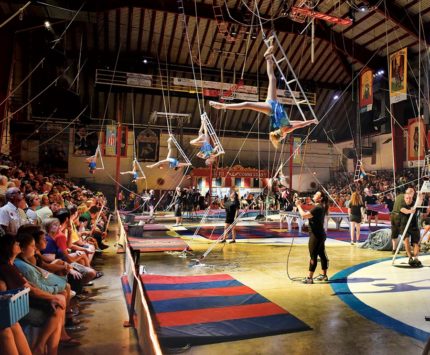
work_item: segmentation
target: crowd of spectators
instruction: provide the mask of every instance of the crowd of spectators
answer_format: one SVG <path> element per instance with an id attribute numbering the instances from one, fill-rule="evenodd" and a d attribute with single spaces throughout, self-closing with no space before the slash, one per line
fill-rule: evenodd
<path id="1" fill-rule="evenodd" d="M 30 312 L 19 322 L 7 328 L 0 329 L 0 353 L 5 354 L 57 354 L 59 346 L 77 346 L 81 343 L 68 334 L 79 327 L 79 301 L 87 298 L 87 287 L 92 286 L 92 280 L 103 276 L 102 272 L 93 267 L 94 256 L 109 247 L 104 242 L 107 230 L 109 213 L 104 195 L 75 185 L 72 181 L 53 175 L 48 176 L 39 169 L 28 164 L 15 161 L 4 155 L 0 157 L 0 292 L 24 287 L 30 289 Z M 38 328 L 39 332 L 26 332 L 32 327 Z M 33 333 L 37 333 L 36 337 L 28 337 Z"/>
<path id="2" fill-rule="evenodd" d="M 377 196 L 377 203 L 386 204 L 390 212 L 392 208 L 392 203 L 395 193 L 403 191 L 409 186 L 414 187 L 417 185 L 417 169 L 405 169 L 396 175 L 396 184 L 394 184 L 393 170 L 384 170 L 372 171 L 372 175 L 367 176 L 355 182 L 353 174 L 340 172 L 335 174 L 332 181 L 326 186 L 331 198 L 331 205 L 342 207 L 348 207 L 348 202 L 350 201 L 352 192 L 356 191 L 362 194 L 364 199 L 365 191 L 369 191 L 373 195 Z"/>

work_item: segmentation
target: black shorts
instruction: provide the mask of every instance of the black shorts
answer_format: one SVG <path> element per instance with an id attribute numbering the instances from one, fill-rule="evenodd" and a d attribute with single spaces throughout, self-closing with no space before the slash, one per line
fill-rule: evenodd
<path id="1" fill-rule="evenodd" d="M 420 233 L 419 229 L 413 229 L 409 228 L 405 235 L 405 238 L 410 238 L 410 242 L 412 245 L 415 244 L 419 244 L 420 240 Z"/>
<path id="2" fill-rule="evenodd" d="M 174 216 L 177 217 L 182 217 L 182 210 L 180 205 L 175 205 L 174 210 Z"/>
<path id="3" fill-rule="evenodd" d="M 366 210 L 366 215 L 369 216 L 377 216 L 378 214 L 378 212 L 370 210 Z"/>
<path id="4" fill-rule="evenodd" d="M 391 238 L 396 240 L 401 232 L 400 229 L 400 215 L 395 213 L 392 213 L 390 218 L 391 224 Z"/>

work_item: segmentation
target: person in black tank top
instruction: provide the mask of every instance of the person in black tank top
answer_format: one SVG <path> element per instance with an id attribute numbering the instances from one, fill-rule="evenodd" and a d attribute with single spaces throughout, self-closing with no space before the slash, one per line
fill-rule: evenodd
<path id="1" fill-rule="evenodd" d="M 308 244 L 310 256 L 309 271 L 308 277 L 303 280 L 303 283 L 312 284 L 314 279 L 313 276 L 317 266 L 318 256 L 320 257 L 322 270 L 322 274 L 315 278 L 318 281 L 328 281 L 327 273 L 328 265 L 328 259 L 325 250 L 325 245 L 326 235 L 324 225 L 325 217 L 328 211 L 328 197 L 321 191 L 317 191 L 312 198 L 316 205 L 309 211 L 303 210 L 300 200 L 296 200 L 296 205 L 300 214 L 303 219 L 309 219 L 309 242 Z"/>
<path id="2" fill-rule="evenodd" d="M 238 195 L 235 191 L 231 191 L 229 199 L 225 202 L 221 202 L 222 206 L 225 210 L 226 213 L 225 228 L 226 231 L 229 227 L 229 226 L 233 224 L 237 216 L 237 212 L 239 211 L 240 205 Z M 236 234 L 235 225 L 232 225 L 230 232 L 231 230 L 232 239 L 230 243 L 236 243 Z M 225 242 L 228 238 L 228 234 L 227 234 L 221 242 Z"/>

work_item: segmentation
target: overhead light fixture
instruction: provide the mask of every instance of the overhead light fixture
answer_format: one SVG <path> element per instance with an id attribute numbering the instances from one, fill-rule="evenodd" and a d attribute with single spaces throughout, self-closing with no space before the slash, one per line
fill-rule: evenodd
<path id="1" fill-rule="evenodd" d="M 50 29 L 51 27 L 51 25 L 49 21 L 47 19 L 44 23 L 44 25 L 46 29 Z"/>
<path id="2" fill-rule="evenodd" d="M 335 94 L 337 95 L 334 95 L 333 100 L 338 100 L 339 99 L 339 95 Z"/>
<path id="3" fill-rule="evenodd" d="M 145 64 L 149 63 L 148 62 L 148 60 L 147 59 L 143 59 L 142 63 L 143 62 Z"/>
<path id="4" fill-rule="evenodd" d="M 369 11 L 369 9 L 367 5 L 365 4 L 361 4 L 358 8 L 360 12 L 364 13 Z"/>

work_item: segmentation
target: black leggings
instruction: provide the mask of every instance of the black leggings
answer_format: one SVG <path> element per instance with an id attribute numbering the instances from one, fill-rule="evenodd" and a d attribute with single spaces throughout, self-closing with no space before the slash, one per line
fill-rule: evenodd
<path id="1" fill-rule="evenodd" d="M 328 259 L 325 250 L 325 237 L 318 238 L 310 232 L 309 237 L 309 242 L 308 244 L 310 256 L 309 271 L 313 273 L 316 269 L 318 260 L 318 256 L 320 257 L 322 270 L 328 270 Z"/>

